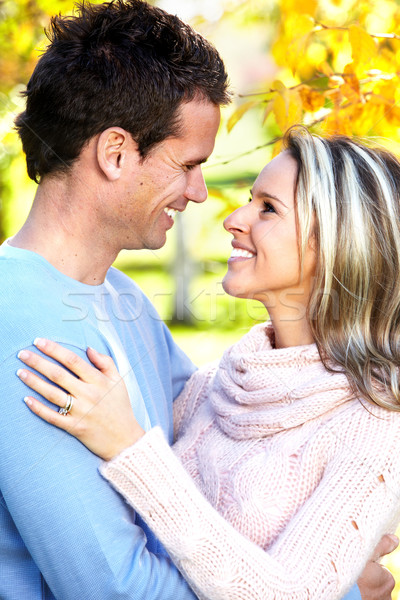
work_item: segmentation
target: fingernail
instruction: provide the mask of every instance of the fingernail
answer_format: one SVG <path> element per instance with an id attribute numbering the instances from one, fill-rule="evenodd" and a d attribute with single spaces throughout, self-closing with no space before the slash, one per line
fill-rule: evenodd
<path id="1" fill-rule="evenodd" d="M 399 543 L 399 538 L 394 534 L 388 534 L 390 538 L 391 538 L 394 543 L 398 545 Z"/>
<path id="2" fill-rule="evenodd" d="M 25 403 L 29 406 L 33 406 L 31 405 L 33 404 L 31 399 L 28 397 L 24 397 L 23 399 Z"/>
<path id="3" fill-rule="evenodd" d="M 19 369 L 16 373 L 18 377 L 22 380 L 26 379 L 27 375 L 26 371 Z"/>
<path id="4" fill-rule="evenodd" d="M 92 347 L 88 346 L 88 347 L 87 349 L 97 354 L 99 354 L 99 352 Z"/>
<path id="5" fill-rule="evenodd" d="M 38 338 L 35 339 L 33 343 L 36 347 L 40 348 L 44 348 L 46 344 L 46 340 L 43 338 L 38 337 Z"/>
<path id="6" fill-rule="evenodd" d="M 23 360 L 29 358 L 29 352 L 25 350 L 21 350 L 17 355 L 18 358 Z"/>

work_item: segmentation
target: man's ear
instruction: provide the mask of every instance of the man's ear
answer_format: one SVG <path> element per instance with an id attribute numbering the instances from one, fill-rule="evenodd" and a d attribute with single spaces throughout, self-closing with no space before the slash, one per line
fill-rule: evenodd
<path id="1" fill-rule="evenodd" d="M 120 127 L 110 127 L 102 132 L 99 136 L 97 142 L 97 160 L 100 168 L 109 181 L 115 181 L 120 178 L 128 154 L 136 150 L 136 144 L 129 133 Z"/>

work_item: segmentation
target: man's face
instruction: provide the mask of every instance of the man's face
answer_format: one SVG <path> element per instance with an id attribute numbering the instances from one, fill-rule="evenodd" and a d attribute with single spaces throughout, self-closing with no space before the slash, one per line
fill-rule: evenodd
<path id="1" fill-rule="evenodd" d="M 118 244 L 121 249 L 158 249 L 166 243 L 166 233 L 173 225 L 174 211 L 184 211 L 189 201 L 200 203 L 207 199 L 207 190 L 200 166 L 210 155 L 214 147 L 215 137 L 220 123 L 220 111 L 218 106 L 206 101 L 194 100 L 182 105 L 180 109 L 181 123 L 181 132 L 179 137 L 168 138 L 153 148 L 148 156 L 142 162 L 136 149 L 132 150 L 130 163 L 120 183 L 121 194 L 119 204 L 115 207 L 114 218 L 118 220 Z"/>

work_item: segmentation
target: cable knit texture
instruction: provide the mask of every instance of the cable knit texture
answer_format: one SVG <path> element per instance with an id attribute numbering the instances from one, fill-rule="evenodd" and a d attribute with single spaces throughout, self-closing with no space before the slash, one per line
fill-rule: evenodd
<path id="1" fill-rule="evenodd" d="M 102 467 L 102 473 L 127 499 L 159 537 L 199 598 L 213 600 L 340 599 L 356 580 L 383 532 L 393 530 L 400 517 L 400 415 L 372 405 L 365 406 L 352 396 L 345 374 L 326 372 L 315 345 L 274 350 L 271 323 L 256 326 L 236 344 L 226 351 L 219 365 L 210 365 L 194 374 L 175 403 L 176 443 L 172 452 L 157 427 L 150 431 L 136 444 Z"/>

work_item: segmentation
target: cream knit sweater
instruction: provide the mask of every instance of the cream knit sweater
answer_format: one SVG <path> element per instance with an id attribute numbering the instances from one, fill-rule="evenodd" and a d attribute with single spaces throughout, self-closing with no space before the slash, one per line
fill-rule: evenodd
<path id="1" fill-rule="evenodd" d="M 373 549 L 383 533 L 393 530 L 400 518 L 400 415 L 353 399 L 344 374 L 327 372 L 321 362 L 315 345 L 282 349 L 273 349 L 273 331 L 269 323 L 254 327 L 242 340 L 226 351 L 218 368 L 210 366 L 195 373 L 176 402 L 175 415 L 178 440 L 172 452 L 158 427 L 150 431 L 138 442 L 101 468 L 102 473 L 126 498 L 155 532 L 199 598 L 212 600 L 327 599 L 341 598 L 357 579 Z"/>

